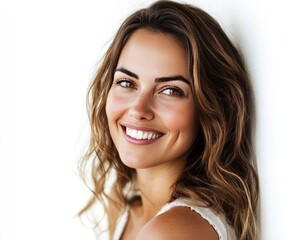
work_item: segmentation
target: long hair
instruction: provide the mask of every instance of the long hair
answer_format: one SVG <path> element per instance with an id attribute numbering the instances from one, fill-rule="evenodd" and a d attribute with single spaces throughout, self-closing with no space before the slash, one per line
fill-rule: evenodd
<path id="1" fill-rule="evenodd" d="M 198 110 L 200 130 L 195 142 L 191 150 L 185 167 L 174 187 L 171 200 L 184 196 L 189 196 L 195 192 L 209 207 L 225 215 L 228 222 L 234 229 L 238 239 L 257 239 L 257 209 L 259 190 L 252 139 L 254 115 L 253 96 L 249 79 L 244 63 L 239 53 L 217 22 L 212 17 L 202 10 L 189 4 L 183 4 L 171 1 L 157 1 L 147 8 L 142 9 L 134 13 L 123 22 L 107 51 L 90 86 L 87 101 L 91 130 L 90 147 L 80 162 L 80 172 L 82 177 L 89 176 L 93 184 L 92 190 L 93 196 L 87 204 L 80 212 L 81 214 L 89 210 L 96 201 L 101 201 L 106 207 L 106 202 L 109 198 L 105 188 L 110 173 L 116 172 L 116 180 L 113 186 L 117 194 L 118 202 L 123 204 L 127 201 L 123 191 L 127 183 L 134 181 L 134 170 L 124 165 L 121 160 L 110 136 L 105 109 L 106 101 L 113 79 L 114 72 L 122 49 L 132 34 L 138 29 L 142 29 L 169 34 L 179 40 L 187 54 L 188 69 L 193 79 L 194 100 Z"/>

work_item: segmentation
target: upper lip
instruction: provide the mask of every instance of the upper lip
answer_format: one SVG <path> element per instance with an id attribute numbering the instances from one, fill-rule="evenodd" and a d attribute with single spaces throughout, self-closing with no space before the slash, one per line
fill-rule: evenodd
<path id="1" fill-rule="evenodd" d="M 164 133 L 154 128 L 150 127 L 137 125 L 126 123 L 122 124 L 119 124 L 123 127 L 137 130 L 141 131 L 145 131 L 152 132 L 160 134 L 164 134 Z"/>

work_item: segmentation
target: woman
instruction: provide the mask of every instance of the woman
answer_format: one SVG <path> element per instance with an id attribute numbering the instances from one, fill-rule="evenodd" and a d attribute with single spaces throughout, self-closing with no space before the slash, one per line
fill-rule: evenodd
<path id="1" fill-rule="evenodd" d="M 90 209 L 94 203 L 99 201 L 103 203 L 109 220 L 109 230 L 111 239 L 205 239 L 209 240 L 226 239 L 258 239 L 256 214 L 258 197 L 258 179 L 254 164 L 252 140 L 253 102 L 249 80 L 245 67 L 238 52 L 215 20 L 205 12 L 193 6 L 169 1 L 157 1 L 148 8 L 135 12 L 124 21 L 107 51 L 89 90 L 88 103 L 91 125 L 91 138 L 90 147 L 80 166 L 81 174 L 85 176 L 89 166 L 93 185 L 93 196 L 80 214 Z M 117 176 L 109 193 L 104 190 L 111 175 Z"/>

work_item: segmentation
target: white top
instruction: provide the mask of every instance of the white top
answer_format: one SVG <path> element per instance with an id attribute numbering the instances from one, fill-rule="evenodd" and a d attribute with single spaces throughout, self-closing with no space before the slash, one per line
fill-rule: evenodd
<path id="1" fill-rule="evenodd" d="M 198 206 L 190 199 L 185 199 L 181 198 L 183 199 L 178 199 L 163 206 L 156 216 L 160 215 L 167 211 L 168 211 L 174 207 L 189 207 L 193 211 L 197 213 L 204 219 L 214 228 L 218 235 L 220 240 L 236 240 L 236 237 L 232 227 L 228 224 L 224 215 L 216 213 L 210 208 Z M 129 214 L 129 209 L 127 208 L 124 213 L 119 219 L 114 233 L 113 240 L 120 240 L 127 223 Z"/>

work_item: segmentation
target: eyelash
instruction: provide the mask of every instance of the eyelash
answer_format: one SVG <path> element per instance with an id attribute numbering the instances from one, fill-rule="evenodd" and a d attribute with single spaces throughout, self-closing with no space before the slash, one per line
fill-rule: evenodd
<path id="1" fill-rule="evenodd" d="M 119 79 L 121 80 L 117 80 L 115 83 L 119 86 L 123 88 L 131 88 L 136 89 L 135 84 L 134 82 L 129 79 Z M 131 84 L 131 87 L 127 86 L 122 86 L 122 83 L 129 84 Z"/>
<path id="2" fill-rule="evenodd" d="M 166 86 L 159 92 L 164 92 L 166 90 L 174 91 L 176 93 L 170 94 L 166 94 L 162 93 L 165 95 L 176 97 L 184 97 L 185 95 L 185 94 L 183 90 L 176 86 Z"/>
<path id="3" fill-rule="evenodd" d="M 165 90 L 169 90 L 176 93 L 171 94 L 167 94 L 163 93 L 164 95 L 176 97 L 185 97 L 185 94 L 183 90 L 176 86 L 169 85 L 164 87 L 158 92 L 161 93 L 165 91 Z M 116 80 L 115 84 L 121 87 L 127 89 L 125 88 L 130 88 L 137 89 L 135 84 L 132 80 L 128 79 L 118 79 L 120 80 Z M 131 85 L 132 86 L 124 86 L 122 85 L 123 83 Z"/>

